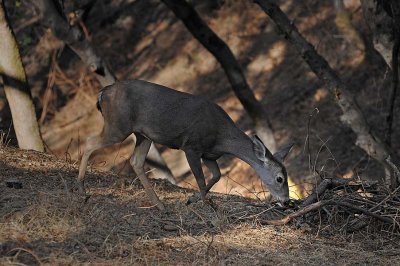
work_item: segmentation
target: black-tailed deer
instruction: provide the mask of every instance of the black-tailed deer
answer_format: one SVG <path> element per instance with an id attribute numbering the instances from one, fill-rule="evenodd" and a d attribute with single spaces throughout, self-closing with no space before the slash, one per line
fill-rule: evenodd
<path id="1" fill-rule="evenodd" d="M 201 198 L 204 200 L 207 193 L 220 178 L 221 174 L 216 160 L 224 154 L 230 154 L 248 163 L 257 173 L 273 195 L 279 200 L 284 203 L 289 201 L 289 194 L 286 170 L 282 163 L 292 145 L 287 146 L 272 156 L 271 153 L 257 136 L 251 138 L 238 128 L 227 114 L 217 105 L 201 97 L 173 90 L 163 86 L 139 80 L 118 82 L 100 91 L 97 104 L 104 118 L 104 127 L 100 136 L 87 142 L 87 146 L 82 158 L 79 171 L 80 190 L 84 192 L 84 177 L 90 155 L 96 150 L 103 147 L 121 142 L 134 132 L 136 139 L 136 145 L 130 160 L 132 166 L 153 203 L 157 205 L 159 209 L 165 209 L 152 188 L 144 172 L 144 162 L 152 141 L 171 148 L 183 150 L 200 190 Z M 201 159 L 213 175 L 212 179 L 206 184 L 201 165 Z"/>

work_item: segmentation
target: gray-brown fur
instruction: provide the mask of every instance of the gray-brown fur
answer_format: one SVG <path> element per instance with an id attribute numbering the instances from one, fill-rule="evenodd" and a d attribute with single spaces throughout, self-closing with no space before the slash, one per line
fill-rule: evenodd
<path id="1" fill-rule="evenodd" d="M 181 92 L 159 85 L 139 80 L 117 82 L 103 89 L 100 93 L 98 99 L 98 106 L 104 118 L 104 128 L 100 138 L 88 146 L 81 163 L 79 178 L 82 181 L 89 156 L 96 149 L 122 141 L 134 132 L 138 141 L 133 155 L 139 163 L 131 163 L 136 173 L 144 174 L 143 167 L 144 159 L 148 150 L 139 148 L 142 141 L 151 141 L 171 148 L 183 150 L 199 186 L 203 200 L 206 194 L 219 179 L 220 173 L 216 160 L 224 154 L 231 154 L 247 162 L 255 169 L 274 196 L 283 201 L 288 201 L 288 189 L 286 172 L 281 162 L 288 152 L 290 148 L 280 152 L 279 156 L 275 158 L 258 138 L 251 138 L 238 128 L 222 108 L 202 97 Z M 212 180 L 206 185 L 204 176 L 201 166 L 201 159 L 213 174 Z M 161 204 L 154 196 L 150 195 L 157 204 Z M 145 154 L 136 155 L 136 149 Z M 276 182 L 278 176 L 282 178 L 282 182 Z"/>

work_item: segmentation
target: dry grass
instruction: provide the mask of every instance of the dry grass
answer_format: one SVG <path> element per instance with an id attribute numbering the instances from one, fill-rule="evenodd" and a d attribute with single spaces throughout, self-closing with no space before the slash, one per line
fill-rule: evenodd
<path id="1" fill-rule="evenodd" d="M 88 175 L 87 185 L 92 196 L 86 203 L 69 191 L 77 174 L 76 162 L 60 161 L 48 155 L 0 147 L 0 264 L 97 265 L 189 264 L 310 265 L 375 265 L 398 264 L 400 244 L 386 232 L 368 231 L 377 227 L 366 227 L 361 231 L 350 233 L 339 225 L 351 215 L 335 207 L 313 214 L 314 220 L 308 224 L 300 219 L 284 227 L 260 225 L 266 220 L 277 218 L 278 211 L 267 211 L 269 206 L 255 207 L 259 202 L 239 197 L 212 194 L 216 209 L 202 203 L 186 206 L 185 202 L 192 191 L 175 187 L 161 181 L 154 181 L 157 193 L 166 204 L 169 213 L 161 213 L 150 205 L 138 180 L 121 181 L 117 176 L 106 172 L 93 172 Z M 342 128 L 335 108 L 319 83 L 297 55 L 277 35 L 263 12 L 248 2 L 231 0 L 214 14 L 202 13 L 208 24 L 228 43 L 239 59 L 252 87 L 268 109 L 280 144 L 291 140 L 302 144 L 306 135 L 315 136 L 312 151 L 321 151 L 319 140 L 333 139 L 329 144 L 338 160 L 347 164 L 335 173 L 343 173 L 359 164 L 360 153 L 350 155 L 348 132 Z M 153 12 L 137 12 L 141 6 L 121 5 L 119 12 L 107 5 L 110 14 L 128 15 L 133 17 L 133 28 L 120 28 L 116 23 L 103 28 L 97 23 L 91 25 L 94 40 L 104 57 L 111 61 L 119 79 L 141 78 L 197 94 L 202 94 L 217 102 L 245 129 L 251 128 L 250 122 L 232 93 L 223 72 L 210 54 L 193 39 L 181 23 L 175 21 L 173 14 L 160 5 L 151 5 Z M 42 96 L 38 91 L 47 87 L 40 71 L 48 71 L 49 55 L 63 46 L 47 33 L 34 48 L 24 55 L 28 75 L 33 79 L 32 88 L 48 108 L 43 112 L 44 123 L 42 131 L 49 147 L 61 157 L 72 155 L 72 159 L 78 157 L 84 138 L 98 132 L 100 117 L 94 106 L 97 85 L 79 61 L 49 73 L 48 93 Z M 376 125 L 380 125 L 383 99 L 378 88 L 383 87 L 384 72 L 379 65 L 359 70 L 349 49 L 350 44 L 334 36 L 334 9 L 322 1 L 283 1 L 282 5 L 301 30 L 335 68 L 348 75 L 351 81 L 365 90 L 357 96 L 371 109 L 366 110 Z M 220 181 L 224 192 L 234 192 L 237 188 L 225 186 L 231 179 L 242 184 L 247 180 L 246 189 L 253 193 L 252 175 L 238 162 L 235 167 L 223 169 L 230 179 Z M 307 157 L 303 157 L 287 165 L 296 182 L 307 173 Z M 320 111 L 319 118 L 314 120 L 309 133 L 305 126 L 309 115 L 316 106 Z M 3 182 L 9 179 L 22 181 L 23 189 L 8 189 Z M 61 110 L 56 95 L 52 90 L 60 92 L 70 100 Z M 321 165 L 314 167 L 326 171 L 325 160 L 330 160 L 330 150 L 327 159 L 320 154 Z M 360 166 L 365 174 L 370 175 L 370 168 Z M 362 19 L 361 12 L 356 12 L 354 18 Z M 154 16 L 156 10 L 160 15 Z"/>
<path id="2" fill-rule="evenodd" d="M 291 47 L 275 31 L 273 25 L 262 10 L 250 2 L 229 0 L 219 8 L 199 8 L 200 14 L 234 52 L 242 67 L 252 89 L 268 110 L 278 143 L 297 142 L 298 146 L 287 163 L 288 171 L 299 189 L 307 189 L 301 185 L 307 182 L 307 157 L 301 155 L 301 144 L 309 132 L 305 130 L 309 114 L 317 107 L 321 113 L 313 122 L 310 129 L 311 138 L 318 135 L 321 140 L 328 141 L 333 153 L 341 163 L 339 169 L 328 169 L 338 175 L 353 169 L 364 177 L 375 176 L 367 160 L 357 161 L 364 155 L 359 151 L 354 155 L 348 147 L 353 147 L 354 141 L 339 121 L 336 107 L 313 74 Z M 158 1 L 120 1 L 121 6 L 112 1 L 101 9 L 108 10 L 111 17 L 118 17 L 118 21 L 99 27 L 108 17 L 98 10 L 91 13 L 89 25 L 94 43 L 99 49 L 99 53 L 109 62 L 119 79 L 141 78 L 188 92 L 205 96 L 221 105 L 242 129 L 250 131 L 254 127 L 233 93 L 223 71 L 212 55 L 203 48 L 165 6 Z M 66 60 L 61 56 L 67 49 L 49 33 L 45 33 L 24 55 L 24 60 L 34 95 L 43 107 L 41 119 L 44 123 L 41 127 L 42 135 L 50 151 L 61 157 L 67 156 L 77 160 L 83 147 L 85 139 L 101 131 L 102 117 L 95 107 L 96 96 L 99 85 L 83 63 L 76 59 Z M 385 70 L 380 71 L 381 66 L 364 65 L 367 69 L 357 69 L 357 65 L 350 63 L 355 59 L 353 45 L 341 37 L 336 37 L 335 12 L 332 3 L 320 1 L 281 1 L 281 6 L 295 22 L 302 32 L 340 73 L 347 73 L 356 88 L 364 88 L 359 100 L 371 109 L 365 114 L 376 121 L 370 125 L 381 125 L 383 108 L 371 108 L 383 104 L 385 100 L 380 88 L 384 88 Z M 242 163 L 233 161 L 221 171 L 230 172 L 229 178 L 224 178 L 214 189 L 219 192 L 230 192 L 247 196 L 265 196 L 254 191 L 263 191 L 259 178 Z M 94 159 L 107 169 L 115 168 L 126 163 L 126 156 L 118 151 L 114 153 L 103 152 Z M 179 152 L 172 155 L 167 151 L 162 154 L 176 176 L 183 176 L 189 169 L 185 163 L 175 163 L 185 156 Z M 359 10 L 352 15 L 352 22 L 360 23 L 362 15 L 358 8 L 359 2 L 354 0 L 345 3 L 353 3 L 351 10 Z M 29 17 L 31 13 L 14 17 L 16 25 L 24 24 L 24 18 Z M 319 140 L 315 137 L 311 148 L 316 153 L 319 149 Z M 326 153 L 320 155 L 322 163 L 330 155 Z M 194 184 L 194 179 L 185 178 L 184 183 Z M 47 79 L 37 73 L 49 73 Z M 55 61 L 49 59 L 60 52 Z M 207 4 L 196 1 L 200 7 Z M 237 165 L 231 172 L 230 165 Z M 235 181 L 246 187 L 238 186 Z M 368 73 L 367 78 L 362 73 Z M 103 161 L 110 162 L 103 165 Z"/>
<path id="3" fill-rule="evenodd" d="M 184 204 L 192 191 L 175 187 L 163 181 L 154 181 L 156 191 L 167 207 L 167 213 L 162 213 L 151 207 L 138 180 L 131 182 L 125 181 L 121 188 L 118 184 L 118 177 L 112 174 L 95 172 L 89 173 L 87 185 L 91 196 L 87 202 L 70 192 L 76 173 L 76 166 L 44 154 L 3 147 L 0 151 L 0 257 L 0 264 L 10 265 L 14 264 L 81 265 L 85 264 L 108 265 L 155 264 L 168 265 L 209 264 L 293 265 L 374 264 L 385 264 L 399 260 L 398 242 L 381 238 L 376 233 L 372 236 L 363 232 L 355 234 L 346 234 L 339 230 L 329 229 L 329 224 L 300 224 L 281 227 L 260 225 L 263 221 L 279 217 L 279 211 L 268 211 L 267 205 L 259 207 L 263 203 L 239 197 L 217 194 L 212 195 L 214 208 L 201 202 L 188 206 Z M 6 188 L 5 181 L 10 179 L 19 180 L 23 185 L 22 189 Z"/>

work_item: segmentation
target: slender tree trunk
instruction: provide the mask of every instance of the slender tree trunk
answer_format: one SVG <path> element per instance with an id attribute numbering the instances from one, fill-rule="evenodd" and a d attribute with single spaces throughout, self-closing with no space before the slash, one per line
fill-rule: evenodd
<path id="1" fill-rule="evenodd" d="M 366 23 L 370 29 L 373 35 L 373 43 L 374 47 L 382 56 L 386 62 L 389 67 L 391 67 L 392 55 L 392 49 L 394 45 L 395 36 L 394 35 L 393 19 L 389 16 L 388 12 L 391 13 L 390 1 L 386 0 L 385 1 L 369 0 L 361 0 L 361 5 Z"/>
<path id="2" fill-rule="evenodd" d="M 399 0 L 374 1 L 372 0 L 361 0 L 361 4 L 366 22 L 373 34 L 373 43 L 376 50 L 382 55 L 388 66 L 390 66 L 392 70 L 392 87 L 389 98 L 389 106 L 386 120 L 387 124 L 385 140 L 388 145 L 391 146 L 392 128 L 395 113 L 395 104 L 397 96 L 398 84 L 399 76 L 398 78 L 400 39 L 400 5 Z"/>
<path id="3" fill-rule="evenodd" d="M 284 36 L 296 49 L 320 80 L 324 82 L 326 87 L 330 90 L 335 97 L 336 102 L 339 106 L 343 113 L 341 117 L 342 122 L 346 124 L 355 132 L 357 137 L 356 144 L 372 157 L 382 164 L 386 171 L 390 175 L 386 175 L 385 183 L 393 188 L 397 187 L 398 179 L 397 175 L 398 170 L 391 160 L 393 153 L 384 143 L 380 138 L 373 134 L 371 129 L 361 111 L 353 96 L 349 90 L 324 58 L 319 55 L 311 44 L 305 40 L 293 23 L 288 18 L 276 4 L 269 0 L 254 0 L 275 23 Z"/>
<path id="4" fill-rule="evenodd" d="M 114 84 L 116 82 L 116 78 L 103 59 L 98 55 L 90 42 L 85 37 L 84 33 L 78 25 L 69 25 L 63 13 L 53 0 L 37 0 L 35 3 L 40 10 L 41 20 L 42 24 L 51 29 L 54 35 L 61 40 L 71 48 L 89 68 L 93 72 L 95 73 L 97 78 L 103 87 Z M 174 178 L 171 171 L 166 164 L 156 147 L 152 143 L 148 156 L 147 156 L 151 164 L 157 168 L 158 172 L 157 174 L 163 176 L 163 178 L 168 179 L 171 183 L 175 183 Z"/>
<path id="5" fill-rule="evenodd" d="M 43 152 L 44 150 L 44 146 L 41 137 L 29 86 L 27 80 L 24 67 L 23 67 L 18 47 L 13 33 L 9 25 L 5 11 L 3 0 L 0 0 L 0 34 L 1 38 L 0 45 L 0 75 L 2 76 L 4 85 L 5 92 L 11 111 L 15 131 L 19 147 L 22 149 L 30 149 Z"/>
<path id="6" fill-rule="evenodd" d="M 223 68 L 226 74 L 234 92 L 245 109 L 252 119 L 255 125 L 255 129 L 257 134 L 272 153 L 276 151 L 276 142 L 272 131 L 267 113 L 262 105 L 255 97 L 247 82 L 239 64 L 232 52 L 225 42 L 216 35 L 201 18 L 194 8 L 184 0 L 162 0 L 184 24 L 192 34 L 217 60 Z"/>

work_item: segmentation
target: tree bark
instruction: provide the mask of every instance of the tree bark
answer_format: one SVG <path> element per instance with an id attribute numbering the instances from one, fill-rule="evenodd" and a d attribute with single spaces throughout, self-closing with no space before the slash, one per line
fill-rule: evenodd
<path id="1" fill-rule="evenodd" d="M 162 0 L 184 24 L 192 34 L 217 60 L 221 65 L 225 72 L 235 94 L 245 109 L 252 119 L 255 125 L 256 134 L 260 137 L 269 150 L 272 152 L 276 152 L 276 142 L 272 131 L 267 113 L 262 105 L 255 97 L 247 82 L 239 64 L 232 52 L 225 42 L 216 35 L 201 18 L 194 8 L 184 0 Z"/>
<path id="2" fill-rule="evenodd" d="M 331 92 L 335 97 L 336 102 L 339 106 L 343 113 L 341 117 L 341 121 L 349 126 L 355 133 L 357 137 L 356 144 L 372 157 L 382 164 L 387 173 L 385 179 L 386 185 L 396 188 L 398 182 L 398 178 L 396 174 L 397 168 L 394 164 L 391 164 L 391 155 L 393 158 L 393 152 L 386 146 L 382 140 L 372 133 L 371 129 L 361 111 L 353 96 L 349 90 L 324 58 L 319 55 L 311 44 L 305 40 L 293 23 L 288 18 L 276 4 L 269 0 L 254 0 L 275 23 L 284 36 L 296 49 L 312 70 Z"/>
<path id="3" fill-rule="evenodd" d="M 103 59 L 99 56 L 97 54 L 91 43 L 87 40 L 81 28 L 77 25 L 70 25 L 66 19 L 63 13 L 58 7 L 53 0 L 37 0 L 35 3 L 40 11 L 41 19 L 41 23 L 45 26 L 51 29 L 54 35 L 70 47 L 89 68 L 93 72 L 95 73 L 97 78 L 102 86 L 103 87 L 114 84 L 116 82 L 116 78 Z M 157 168 L 158 174 L 163 176 L 163 178 L 168 179 L 171 183 L 175 183 L 175 180 L 170 169 L 168 167 L 156 147 L 152 144 L 147 157 L 153 165 Z"/>
<path id="4" fill-rule="evenodd" d="M 388 15 L 388 11 L 390 13 L 390 1 L 365 0 L 361 0 L 361 5 L 365 21 L 370 29 L 373 35 L 373 43 L 374 47 L 382 56 L 386 62 L 389 67 L 391 67 L 392 55 L 392 49 L 394 45 L 394 40 L 395 40 L 393 28 L 393 19 Z"/>
<path id="5" fill-rule="evenodd" d="M 3 0 L 0 0 L 0 34 L 1 38 L 0 45 L 0 75 L 2 76 L 4 85 L 5 92 L 11 111 L 15 131 L 19 147 L 22 149 L 30 149 L 42 152 L 44 151 L 44 147 L 40 132 L 29 86 L 27 82 L 26 74 L 21 59 L 18 46 L 13 33 L 8 22 L 4 5 Z"/>
<path id="6" fill-rule="evenodd" d="M 115 77 L 101 57 L 97 55 L 93 47 L 85 37 L 84 33 L 78 25 L 69 25 L 69 24 L 61 10 L 58 9 L 56 4 L 51 0 L 38 0 L 34 2 L 40 11 L 41 23 L 45 26 L 50 28 L 55 36 L 69 46 L 89 68 L 93 72 L 94 72 L 101 85 L 104 87 L 115 83 L 116 79 Z"/>
<path id="7" fill-rule="evenodd" d="M 391 143 L 392 124 L 393 122 L 394 112 L 398 86 L 399 51 L 400 45 L 400 4 L 398 0 L 387 0 L 385 1 L 381 0 L 377 1 L 367 0 L 362 0 L 361 4 L 366 22 L 373 34 L 373 41 L 375 49 L 380 53 L 392 70 L 392 89 L 389 98 L 389 105 L 387 119 L 386 138 L 386 142 L 390 147 Z"/>

